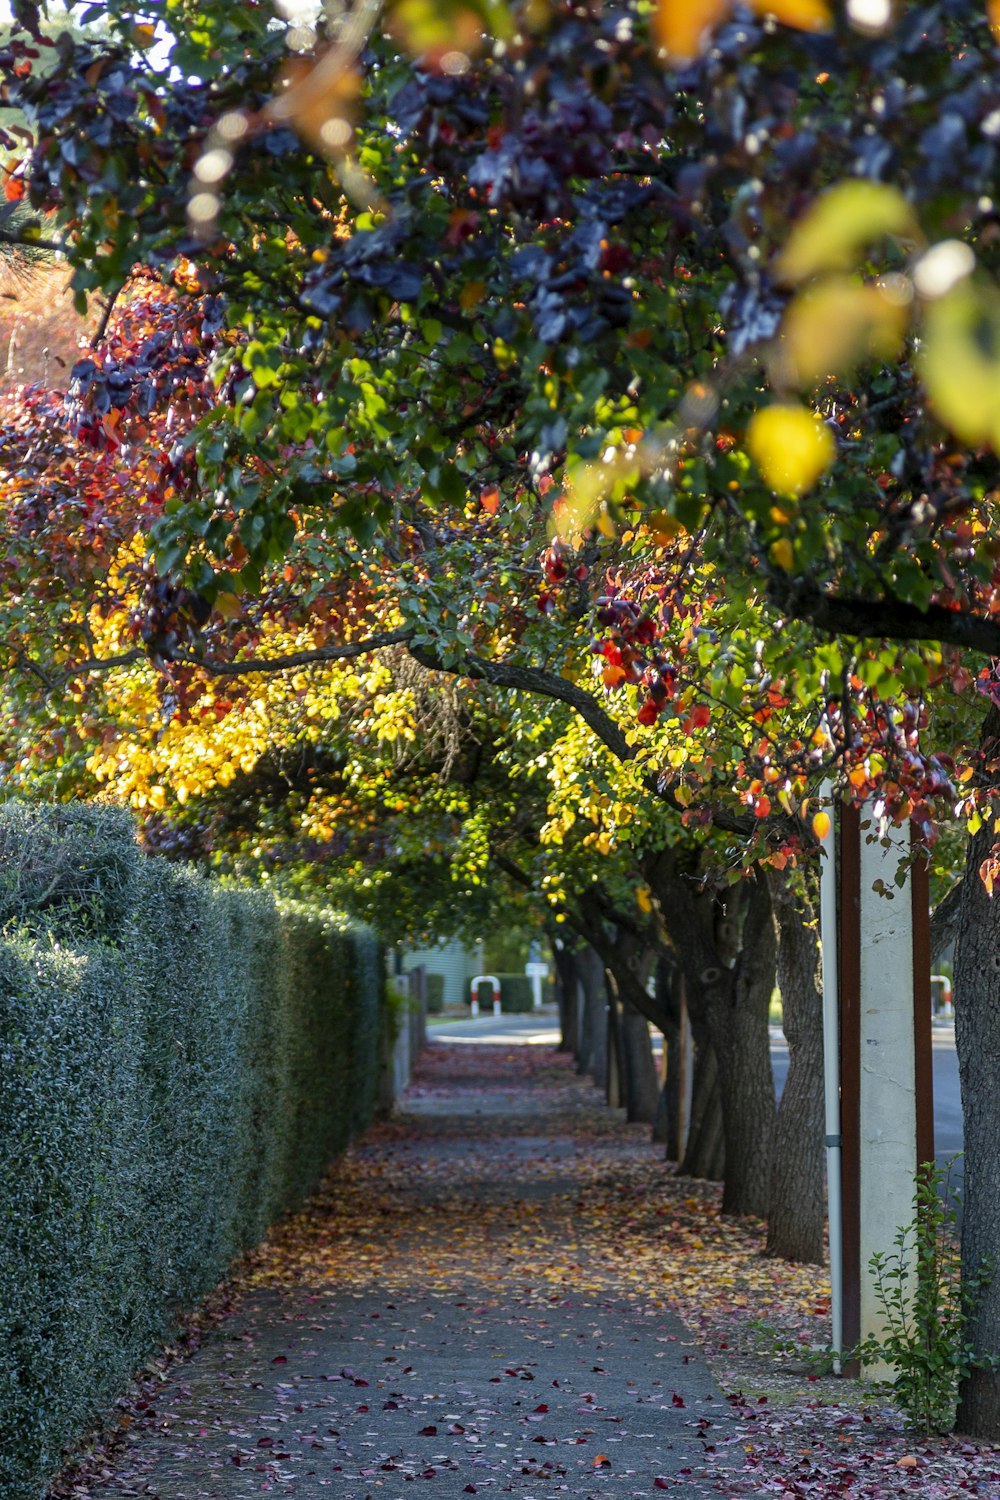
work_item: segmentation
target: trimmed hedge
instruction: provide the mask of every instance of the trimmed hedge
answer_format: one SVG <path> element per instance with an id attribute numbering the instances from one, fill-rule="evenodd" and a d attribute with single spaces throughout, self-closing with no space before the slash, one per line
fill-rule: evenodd
<path id="1" fill-rule="evenodd" d="M 534 993 L 531 979 L 523 973 L 502 973 L 498 975 L 501 988 L 501 1010 L 505 1013 L 524 1013 L 532 1010 Z M 551 981 L 543 980 L 542 991 L 543 1001 L 549 1001 L 552 997 Z"/>
<path id="2" fill-rule="evenodd" d="M 315 1186 L 335 1153 L 372 1119 L 376 1099 L 383 984 L 380 947 L 371 933 L 332 916 L 212 882 L 141 854 L 130 818 L 115 811 L 85 807 L 43 809 L 0 806 L 0 915 L 7 925 L 0 947 L 0 1408 L 0 1494 L 7 1500 L 36 1500 L 66 1444 L 99 1420 L 152 1346 L 169 1334 L 177 1316 L 219 1281 L 236 1255 L 257 1243 L 273 1220 Z"/>

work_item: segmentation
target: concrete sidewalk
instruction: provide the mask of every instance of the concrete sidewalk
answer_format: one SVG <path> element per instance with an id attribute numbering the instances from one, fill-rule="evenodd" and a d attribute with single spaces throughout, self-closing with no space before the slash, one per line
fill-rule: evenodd
<path id="1" fill-rule="evenodd" d="M 110 1473 L 90 1489 L 95 1497 L 156 1497 L 160 1500 L 244 1500 L 263 1493 L 344 1500 L 448 1500 L 469 1494 L 514 1494 L 526 1500 L 675 1493 L 689 1498 L 727 1494 L 726 1455 L 736 1420 L 686 1330 L 661 1302 L 630 1291 L 604 1258 L 592 1256 L 584 1229 L 592 1185 L 613 1179 L 617 1162 L 647 1146 L 645 1130 L 624 1126 L 565 1062 L 536 1047 L 460 1047 L 432 1042 L 396 1119 L 378 1128 L 342 1160 L 315 1209 L 288 1224 L 257 1262 L 231 1316 L 187 1363 L 175 1367 L 156 1400 L 134 1423 Z"/>

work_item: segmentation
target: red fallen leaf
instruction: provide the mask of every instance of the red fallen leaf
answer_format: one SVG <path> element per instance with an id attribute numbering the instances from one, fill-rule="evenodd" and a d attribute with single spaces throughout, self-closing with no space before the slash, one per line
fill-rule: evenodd
<path id="1" fill-rule="evenodd" d="M 605 1454 L 598 1454 L 592 1461 L 592 1465 L 595 1467 L 611 1467 L 611 1461 Z"/>
<path id="2" fill-rule="evenodd" d="M 283 1452 L 275 1451 L 272 1456 L 277 1460 L 287 1460 L 291 1456 L 289 1452 Z"/>
<path id="3" fill-rule="evenodd" d="M 439 1435 L 436 1425 L 427 1425 L 419 1431 L 418 1435 L 427 1437 Z"/>
<path id="4" fill-rule="evenodd" d="M 548 1405 L 545 1403 L 541 1403 L 533 1410 L 537 1413 L 548 1413 L 549 1409 Z"/>
<path id="5" fill-rule="evenodd" d="M 354 1382 L 355 1387 L 368 1387 L 370 1383 L 366 1380 L 362 1379 L 356 1379 Z"/>
<path id="6" fill-rule="evenodd" d="M 271 1363 L 277 1365 L 282 1365 L 287 1364 L 287 1356 L 279 1355 L 272 1359 Z"/>
<path id="7" fill-rule="evenodd" d="M 367 1404 L 359 1404 L 356 1408 L 356 1413 L 365 1413 L 369 1412 L 370 1408 Z"/>
<path id="8" fill-rule="evenodd" d="M 451 1423 L 448 1429 L 450 1434 L 464 1434 L 466 1429 L 461 1423 Z"/>
<path id="9" fill-rule="evenodd" d="M 273 1438 L 269 1437 L 262 1437 L 257 1441 L 257 1446 L 261 1448 L 265 1448 L 273 1446 Z"/>
<path id="10" fill-rule="evenodd" d="M 436 1476 L 437 1471 L 434 1467 L 430 1467 L 422 1472 L 422 1478 L 430 1479 Z"/>
<path id="11" fill-rule="evenodd" d="M 477 1493 L 477 1487 L 473 1484 L 469 1483 L 464 1488 L 464 1493 L 474 1494 Z"/>
<path id="12" fill-rule="evenodd" d="M 897 1467 L 908 1469 L 915 1469 L 918 1465 L 918 1459 L 913 1455 L 905 1455 L 897 1461 Z"/>
<path id="13" fill-rule="evenodd" d="M 660 1489 L 666 1489 L 670 1488 L 668 1481 L 662 1477 L 659 1476 L 654 1479 L 654 1487 Z"/>
<path id="14" fill-rule="evenodd" d="M 672 1403 L 675 1408 L 685 1408 L 685 1403 L 683 1399 L 678 1393 L 674 1392 L 672 1396 Z"/>
<path id="15" fill-rule="evenodd" d="M 229 1457 L 231 1463 L 238 1467 L 241 1466 L 241 1458 L 239 1454 L 231 1454 Z"/>

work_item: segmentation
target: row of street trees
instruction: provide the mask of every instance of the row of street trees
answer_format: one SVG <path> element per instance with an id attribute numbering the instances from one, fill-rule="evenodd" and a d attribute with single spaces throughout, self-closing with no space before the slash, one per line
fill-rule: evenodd
<path id="1" fill-rule="evenodd" d="M 1000 1046 L 994 905 L 996 747 L 998 338 L 996 49 L 986 13 L 970 0 L 907 8 L 806 5 L 415 5 L 334 17 L 212 0 L 71 8 L 100 30 L 49 35 L 39 6 L 18 0 L 17 27 L 0 58 L 8 115 L 4 241 L 65 256 L 79 300 L 104 307 L 93 345 L 64 390 L 30 388 L 8 401 L 1 434 L 8 778 L 66 796 L 101 787 L 139 808 L 156 847 L 337 892 L 416 931 L 447 909 L 473 924 L 502 890 L 594 945 L 621 1005 L 672 1032 L 682 976 L 699 1052 L 697 1169 L 724 1172 L 726 1211 L 769 1214 L 771 1253 L 821 1256 L 819 1001 L 812 897 L 827 814 L 817 794 L 824 778 L 871 809 L 871 835 L 910 819 L 928 848 L 955 817 L 970 829 L 956 977 L 967 1147 L 963 1259 L 975 1273 L 1000 1237 L 1000 1094 L 990 1070 Z M 968 1433 L 1000 1437 L 1000 1377 L 982 1366 L 965 1383 L 959 1422 Z M 766 1012 L 778 967 L 792 1066 L 776 1118 Z M 1000 1282 L 981 1301 L 973 1333 L 980 1352 L 1000 1346 Z"/>

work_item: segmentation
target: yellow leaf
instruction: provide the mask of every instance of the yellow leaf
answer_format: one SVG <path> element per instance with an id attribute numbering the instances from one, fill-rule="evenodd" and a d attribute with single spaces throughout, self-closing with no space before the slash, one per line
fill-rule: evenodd
<path id="1" fill-rule="evenodd" d="M 786 312 L 773 354 L 777 379 L 803 386 L 812 386 L 824 378 L 850 369 L 858 360 L 871 357 L 890 361 L 899 351 L 909 318 L 910 302 L 890 289 L 844 276 L 832 276 L 807 288 L 794 298 Z"/>
<path id="2" fill-rule="evenodd" d="M 834 437 L 816 414 L 804 407 L 791 404 L 773 404 L 754 413 L 747 430 L 748 448 L 766 483 L 775 491 L 797 495 L 810 488 L 834 459 L 835 453 Z"/>
<path id="3" fill-rule="evenodd" d="M 466 283 L 461 289 L 459 296 L 459 303 L 463 310 L 467 312 L 474 310 L 482 300 L 485 292 L 485 286 L 483 282 L 477 280 Z"/>
<path id="4" fill-rule="evenodd" d="M 751 7 L 758 15 L 772 16 L 783 24 L 796 29 L 813 32 L 830 31 L 833 25 L 832 11 L 825 0 L 751 0 Z"/>
<path id="5" fill-rule="evenodd" d="M 989 443 L 996 448 L 1000 445 L 1000 299 L 993 289 L 966 281 L 927 305 L 919 358 L 922 379 L 940 418 L 958 437 L 969 443 Z"/>
<path id="6" fill-rule="evenodd" d="M 654 20 L 654 35 L 671 60 L 682 64 L 694 60 L 700 53 L 712 30 L 727 18 L 732 8 L 732 0 L 659 0 Z"/>
<path id="7" fill-rule="evenodd" d="M 812 821 L 812 830 L 816 838 L 821 841 L 825 840 L 829 834 L 832 826 L 830 817 L 826 812 L 820 811 L 815 814 Z"/>
<path id="8" fill-rule="evenodd" d="M 888 185 L 864 180 L 839 182 L 819 196 L 793 226 L 775 267 L 777 275 L 784 281 L 797 284 L 821 272 L 850 270 L 858 265 L 867 246 L 889 234 L 912 242 L 920 236 L 912 208 L 900 191 Z"/>
<path id="9" fill-rule="evenodd" d="M 645 519 L 645 525 L 655 543 L 660 546 L 666 546 L 679 535 L 683 534 L 685 529 L 677 518 L 665 510 L 656 510 L 648 514 Z"/>
<path id="10" fill-rule="evenodd" d="M 648 887 L 644 886 L 639 886 L 636 891 L 636 901 L 639 908 L 644 914 L 649 914 L 652 910 L 652 901 Z"/>
<path id="11" fill-rule="evenodd" d="M 769 550 L 769 555 L 774 562 L 786 572 L 792 572 L 794 565 L 794 552 L 791 542 L 785 537 L 772 544 Z"/>

